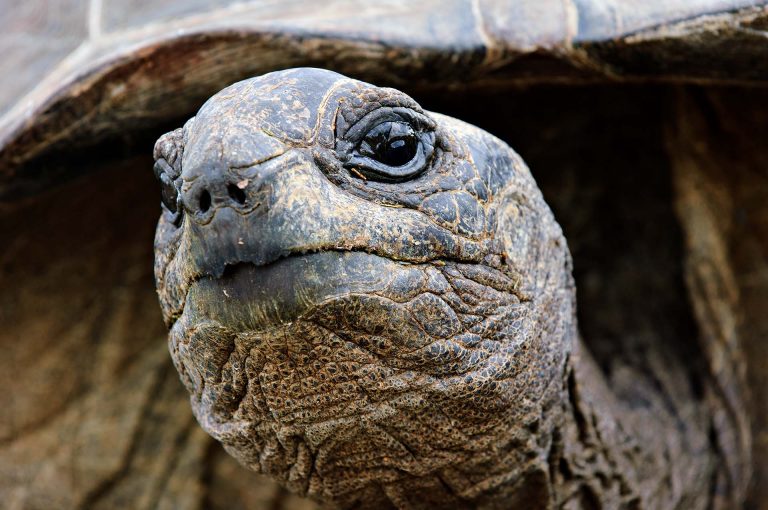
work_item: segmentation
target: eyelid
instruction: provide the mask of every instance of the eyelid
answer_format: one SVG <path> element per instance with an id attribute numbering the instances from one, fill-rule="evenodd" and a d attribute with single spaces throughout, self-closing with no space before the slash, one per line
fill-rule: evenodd
<path id="1" fill-rule="evenodd" d="M 168 163 L 164 158 L 158 158 L 155 162 L 153 166 L 153 170 L 156 178 L 160 179 L 163 174 L 169 176 L 171 180 L 175 180 L 178 176 L 174 169 Z"/>
<path id="2" fill-rule="evenodd" d="M 373 148 L 372 141 L 376 141 L 376 138 L 383 137 L 387 139 L 401 137 L 410 134 L 417 135 L 417 133 L 409 123 L 401 121 L 386 121 L 378 124 L 367 132 L 359 143 L 358 148 L 359 150 L 364 151 L 368 148 Z M 387 125 L 388 129 L 384 128 Z"/>
<path id="3" fill-rule="evenodd" d="M 408 123 L 418 130 L 426 129 L 431 130 L 435 128 L 435 123 L 428 117 L 409 108 L 401 107 L 384 107 L 370 112 L 357 121 L 345 134 L 344 138 L 353 143 L 359 142 L 370 129 L 377 125 L 388 121 Z"/>

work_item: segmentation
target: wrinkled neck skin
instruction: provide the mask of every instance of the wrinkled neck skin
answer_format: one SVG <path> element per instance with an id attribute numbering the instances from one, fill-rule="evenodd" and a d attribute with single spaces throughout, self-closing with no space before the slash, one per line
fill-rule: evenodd
<path id="1" fill-rule="evenodd" d="M 157 171 L 169 197 L 178 192 L 179 212 L 165 210 L 157 229 L 155 272 L 173 360 L 191 396 L 192 409 L 201 426 L 247 468 L 271 476 L 290 490 L 340 508 L 731 508 L 743 498 L 748 474 L 747 445 L 738 408 L 726 406 L 712 369 L 704 362 L 695 385 L 688 370 L 651 339 L 608 372 L 596 366 L 577 333 L 575 292 L 566 240 L 522 160 L 501 141 L 476 128 L 443 116 L 425 113 L 407 96 L 318 70 L 290 70 L 235 84 L 210 100 L 186 126 L 163 137 L 156 147 Z M 348 163 L 358 156 L 350 139 L 381 111 L 418 131 L 428 166 L 408 180 L 378 182 Z"/>
<path id="2" fill-rule="evenodd" d="M 209 433 L 224 443 L 226 449 L 247 467 L 276 478 L 293 491 L 333 502 L 340 507 L 452 508 L 486 503 L 492 506 L 511 501 L 522 479 L 526 485 L 546 479 L 553 435 L 561 423 L 566 362 L 563 350 L 551 347 L 533 325 L 544 318 L 530 315 L 527 304 L 511 291 L 515 283 L 501 271 L 472 264 L 439 261 L 421 266 L 406 266 L 354 253 L 315 255 L 311 261 L 287 259 L 272 266 L 268 271 L 325 275 L 337 271 L 347 276 L 343 294 L 328 298 L 289 324 L 267 329 L 225 328 L 234 306 L 186 309 L 171 331 L 171 349 L 186 360 L 183 350 L 218 348 L 211 356 L 213 374 L 198 374 L 199 364 L 184 363 L 182 371 L 191 376 L 195 414 Z M 269 274 L 255 275 L 252 267 L 240 266 L 229 280 L 206 280 L 192 292 L 219 295 L 243 296 L 235 277 L 248 273 L 247 280 L 280 278 Z M 530 354 L 520 350 L 515 338 L 530 332 Z M 552 332 L 568 342 L 569 331 L 564 328 Z M 195 303 L 211 302 L 196 293 Z M 203 314 L 210 319 L 201 324 L 199 317 Z"/>

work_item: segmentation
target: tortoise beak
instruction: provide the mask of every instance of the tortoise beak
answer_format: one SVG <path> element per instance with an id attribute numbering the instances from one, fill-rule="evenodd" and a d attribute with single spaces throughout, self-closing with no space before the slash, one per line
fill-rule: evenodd
<path id="1" fill-rule="evenodd" d="M 296 254 L 263 266 L 246 263 L 228 265 L 221 277 L 204 277 L 194 282 L 189 289 L 184 315 L 189 318 L 203 318 L 216 321 L 236 330 L 255 331 L 279 324 L 292 322 L 319 306 L 337 298 L 358 294 L 385 293 L 394 280 L 394 275 L 399 275 L 398 282 L 401 286 L 408 282 L 414 287 L 418 287 L 424 279 L 423 273 L 415 266 L 404 265 L 379 256 L 358 252 L 323 251 L 304 254 Z"/>

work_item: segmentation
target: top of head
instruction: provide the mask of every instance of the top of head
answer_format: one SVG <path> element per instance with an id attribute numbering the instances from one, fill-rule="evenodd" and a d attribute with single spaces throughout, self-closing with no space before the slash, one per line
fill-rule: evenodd
<path id="1" fill-rule="evenodd" d="M 481 130 L 451 118 L 426 112 L 409 96 L 318 69 L 292 69 L 236 83 L 212 97 L 184 127 L 160 138 L 155 149 L 155 171 L 162 184 L 164 209 L 156 237 L 156 277 L 163 313 L 171 329 L 171 353 L 192 396 L 193 408 L 201 424 L 245 464 L 277 477 L 296 490 L 334 498 L 410 476 L 421 479 L 446 466 L 485 460 L 477 452 L 532 422 L 549 422 L 540 408 L 559 391 L 549 383 L 562 373 L 574 328 L 570 259 L 561 233 L 524 163 L 506 144 Z M 374 432 L 373 428 L 394 424 L 408 434 Z M 324 460 L 296 467 L 303 455 Z M 356 457 L 353 468 L 338 459 Z"/>

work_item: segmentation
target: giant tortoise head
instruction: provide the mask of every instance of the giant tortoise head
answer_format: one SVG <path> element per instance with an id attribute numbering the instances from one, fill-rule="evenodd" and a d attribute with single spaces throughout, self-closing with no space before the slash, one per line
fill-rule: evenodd
<path id="1" fill-rule="evenodd" d="M 237 83 L 214 95 L 185 126 L 162 137 L 155 146 L 155 172 L 162 184 L 164 205 L 155 240 L 155 274 L 174 362 L 190 393 L 194 412 L 201 425 L 247 467 L 269 474 L 300 493 L 340 501 L 408 498 L 407 491 L 450 483 L 441 478 L 473 476 L 465 491 L 493 491 L 507 483 L 509 464 L 535 470 L 545 465 L 540 453 L 559 419 L 565 367 L 574 333 L 574 300 L 569 253 L 560 230 L 523 161 L 506 144 L 477 128 L 448 117 L 424 111 L 413 99 L 395 89 L 378 87 L 325 70 L 304 68 L 272 73 Z"/>

